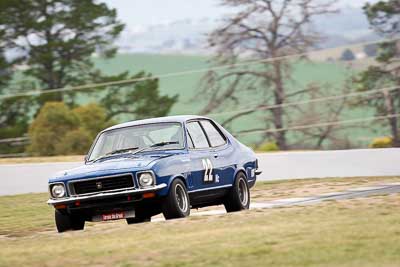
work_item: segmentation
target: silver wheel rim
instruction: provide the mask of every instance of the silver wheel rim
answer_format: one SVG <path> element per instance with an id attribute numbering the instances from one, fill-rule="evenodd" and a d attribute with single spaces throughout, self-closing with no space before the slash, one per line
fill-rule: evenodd
<path id="1" fill-rule="evenodd" d="M 185 192 L 185 189 L 181 186 L 183 185 L 177 184 L 175 188 L 176 201 L 177 201 L 179 209 L 183 212 L 186 212 L 188 207 L 188 201 L 187 196 Z"/>
<path id="2" fill-rule="evenodd" d="M 245 206 L 247 205 L 249 197 L 249 192 L 248 194 L 247 186 L 246 182 L 242 179 L 239 180 L 238 188 L 239 198 L 242 205 Z"/>

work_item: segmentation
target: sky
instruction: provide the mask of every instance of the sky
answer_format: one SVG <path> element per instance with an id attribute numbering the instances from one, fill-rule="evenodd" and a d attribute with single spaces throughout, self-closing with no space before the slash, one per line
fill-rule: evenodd
<path id="1" fill-rule="evenodd" d="M 134 31 L 152 25 L 168 23 L 174 21 L 188 19 L 193 19 L 195 20 L 205 18 L 216 19 L 227 13 L 227 9 L 220 6 L 218 0 L 102 0 L 112 7 L 116 8 L 120 19 L 126 24 L 128 28 Z M 352 6 L 353 7 L 361 7 L 369 0 L 338 0 L 340 7 Z"/>
<path id="2" fill-rule="evenodd" d="M 105 2 L 111 7 L 117 8 L 118 15 L 122 21 L 132 28 L 139 26 L 149 26 L 151 25 L 168 23 L 174 21 L 186 19 L 218 18 L 220 16 L 224 13 L 224 8 L 220 7 L 217 0 L 102 0 Z"/>

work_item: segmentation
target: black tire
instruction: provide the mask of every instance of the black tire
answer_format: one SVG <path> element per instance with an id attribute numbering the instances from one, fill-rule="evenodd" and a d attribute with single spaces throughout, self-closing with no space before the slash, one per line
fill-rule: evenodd
<path id="1" fill-rule="evenodd" d="M 175 179 L 171 184 L 168 194 L 164 200 L 162 206 L 162 211 L 165 219 L 173 219 L 186 217 L 190 215 L 190 201 L 185 184 L 179 179 Z"/>
<path id="2" fill-rule="evenodd" d="M 127 225 L 128 224 L 136 224 L 140 223 L 149 222 L 151 221 L 151 217 L 143 217 L 137 216 L 139 217 L 130 218 L 126 218 Z"/>
<path id="3" fill-rule="evenodd" d="M 58 233 L 59 232 L 60 233 L 71 230 L 82 230 L 84 229 L 85 221 L 84 219 L 79 217 L 80 216 L 73 216 L 68 214 L 64 214 L 57 210 L 55 210 L 55 221 Z"/>
<path id="4" fill-rule="evenodd" d="M 237 176 L 236 178 L 233 186 L 227 195 L 224 202 L 224 205 L 227 212 L 234 212 L 249 209 L 250 203 L 250 193 L 246 177 L 243 173 L 240 172 Z"/>

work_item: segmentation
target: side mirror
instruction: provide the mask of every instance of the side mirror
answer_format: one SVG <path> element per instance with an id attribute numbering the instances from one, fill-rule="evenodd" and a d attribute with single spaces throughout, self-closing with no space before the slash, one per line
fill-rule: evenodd
<path id="1" fill-rule="evenodd" d="M 85 155 L 84 158 L 84 163 L 87 163 L 88 159 L 88 155 Z"/>

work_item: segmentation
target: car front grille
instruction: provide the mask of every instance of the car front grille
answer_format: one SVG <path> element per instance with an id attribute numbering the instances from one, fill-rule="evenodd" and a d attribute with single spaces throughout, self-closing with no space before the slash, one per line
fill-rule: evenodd
<path id="1" fill-rule="evenodd" d="M 130 188 L 134 188 L 133 176 L 129 174 L 124 175 L 109 177 L 101 177 L 94 179 L 85 180 L 81 181 L 73 182 L 72 186 L 70 187 L 75 195 L 80 195 L 84 194 L 100 192 L 121 189 Z"/>

